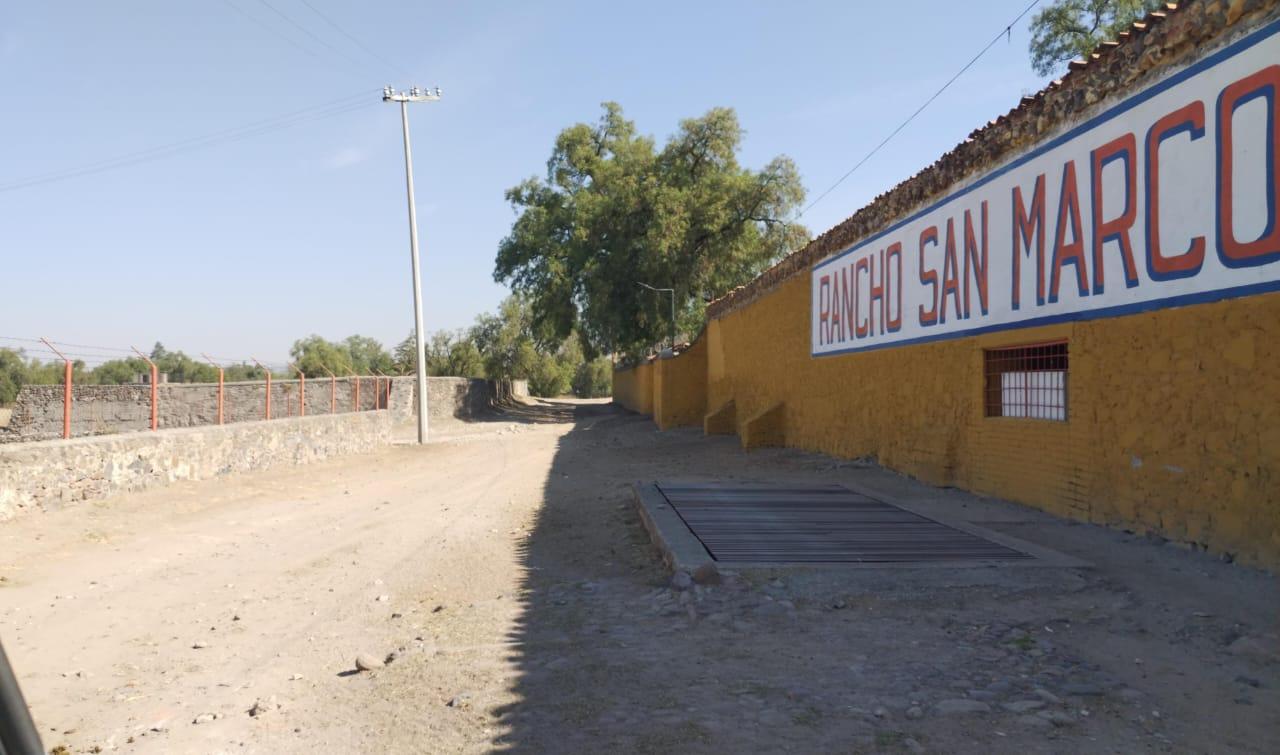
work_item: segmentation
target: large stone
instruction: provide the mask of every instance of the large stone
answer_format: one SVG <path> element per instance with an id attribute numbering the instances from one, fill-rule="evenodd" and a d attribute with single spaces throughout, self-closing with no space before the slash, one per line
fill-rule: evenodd
<path id="1" fill-rule="evenodd" d="M 1280 660 L 1280 638 L 1275 635 L 1266 635 L 1264 636 L 1242 636 L 1230 644 L 1226 650 L 1233 655 L 1240 656 L 1260 661 L 1273 663 Z"/>
<path id="2" fill-rule="evenodd" d="M 721 576 L 715 563 L 711 562 L 706 562 L 693 571 L 692 577 L 693 581 L 699 584 L 706 585 L 716 585 L 721 583 Z"/>
<path id="3" fill-rule="evenodd" d="M 982 714 L 991 712 L 990 705 L 981 701 L 966 699 L 949 699 L 938 702 L 934 707 L 936 713 L 940 715 L 959 715 Z"/>

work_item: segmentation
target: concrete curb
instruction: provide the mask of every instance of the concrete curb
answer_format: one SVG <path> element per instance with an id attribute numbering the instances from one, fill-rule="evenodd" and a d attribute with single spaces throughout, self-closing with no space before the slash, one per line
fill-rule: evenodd
<path id="1" fill-rule="evenodd" d="M 632 490 L 640 517 L 653 542 L 660 552 L 664 562 L 672 573 L 683 571 L 693 575 L 699 568 L 709 564 L 715 569 L 715 561 L 663 495 L 655 483 L 635 482 Z"/>

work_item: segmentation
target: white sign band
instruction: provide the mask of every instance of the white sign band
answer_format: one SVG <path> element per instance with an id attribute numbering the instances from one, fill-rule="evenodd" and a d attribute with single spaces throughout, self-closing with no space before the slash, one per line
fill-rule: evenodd
<path id="1" fill-rule="evenodd" d="M 959 337 L 993 331 L 1112 316 L 1280 290 L 1280 42 L 1280 22 L 1275 22 L 1153 85 L 861 243 L 814 266 L 811 276 L 811 352 L 820 356 Z"/>

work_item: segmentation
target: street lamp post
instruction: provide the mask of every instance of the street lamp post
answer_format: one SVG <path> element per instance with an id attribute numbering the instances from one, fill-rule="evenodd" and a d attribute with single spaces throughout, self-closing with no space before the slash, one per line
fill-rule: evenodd
<path id="1" fill-rule="evenodd" d="M 416 349 L 416 382 L 418 398 L 418 444 L 426 444 L 428 435 L 427 388 L 425 358 L 425 339 L 422 304 L 418 235 L 414 194 L 412 162 L 407 104 L 413 102 L 428 102 L 441 100 L 442 94 L 440 87 L 424 90 L 415 87 L 407 92 L 396 92 L 389 85 L 383 89 L 383 102 L 399 102 L 401 111 L 406 173 L 407 198 L 409 218 Z"/>
<path id="2" fill-rule="evenodd" d="M 676 315 L 675 290 L 672 288 L 658 288 L 642 282 L 637 281 L 637 285 L 652 291 L 659 293 L 669 293 L 671 297 L 670 341 L 673 352 L 676 344 Z"/>

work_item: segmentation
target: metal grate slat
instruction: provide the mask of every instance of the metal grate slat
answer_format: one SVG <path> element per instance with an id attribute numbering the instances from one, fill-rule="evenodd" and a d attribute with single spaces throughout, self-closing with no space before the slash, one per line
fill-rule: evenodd
<path id="1" fill-rule="evenodd" d="M 1019 560 L 1033 558 L 1025 553 L 837 485 L 802 486 L 790 485 L 721 485 L 701 483 L 657 483 L 660 492 L 716 561 L 750 563 L 896 563 L 978 560 Z"/>

